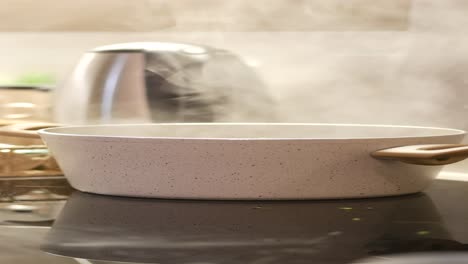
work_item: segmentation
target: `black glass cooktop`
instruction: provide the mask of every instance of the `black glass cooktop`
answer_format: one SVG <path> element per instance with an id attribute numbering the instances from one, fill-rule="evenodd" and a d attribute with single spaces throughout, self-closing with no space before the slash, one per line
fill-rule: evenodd
<path id="1" fill-rule="evenodd" d="M 250 201 L 200 201 L 143 199 L 102 196 L 77 192 L 73 192 L 66 202 L 59 199 L 19 200 L 3 201 L 0 205 L 0 263 L 33 264 L 97 264 L 122 262 L 139 263 L 189 263 L 193 264 L 210 263 L 350 263 L 368 257 L 378 260 L 390 259 L 393 254 L 420 252 L 430 252 L 440 254 L 448 252 L 459 260 L 468 255 L 468 182 L 437 180 L 426 193 L 389 198 L 313 201 Z M 61 197 L 66 195 L 62 188 Z"/>

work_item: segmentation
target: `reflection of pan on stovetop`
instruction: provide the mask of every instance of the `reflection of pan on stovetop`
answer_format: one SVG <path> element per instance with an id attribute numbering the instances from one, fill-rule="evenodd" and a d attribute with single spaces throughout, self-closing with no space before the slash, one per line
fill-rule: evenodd
<path id="1" fill-rule="evenodd" d="M 346 263 L 372 254 L 373 248 L 368 245 L 377 244 L 388 232 L 394 236 L 390 239 L 396 243 L 419 240 L 423 243 L 431 243 L 434 239 L 451 241 L 450 236 L 443 227 L 437 211 L 429 197 L 422 194 L 391 198 L 382 198 L 367 200 L 280 202 L 239 202 L 151 200 L 100 196 L 76 192 L 72 196 L 45 239 L 42 249 L 51 253 L 79 258 L 154 263 L 175 263 L 196 262 L 219 263 L 291 263 Z M 421 244 L 416 243 L 412 246 L 419 251 Z M 451 249 L 450 243 L 446 243 L 446 249 Z M 390 248 L 385 248 L 389 252 L 395 252 Z M 393 247 L 390 243 L 383 246 Z M 404 248 L 406 252 L 413 248 Z"/>

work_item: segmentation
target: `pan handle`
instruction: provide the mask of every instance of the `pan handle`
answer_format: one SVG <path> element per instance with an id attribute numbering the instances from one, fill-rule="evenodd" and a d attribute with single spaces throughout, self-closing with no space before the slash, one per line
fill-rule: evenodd
<path id="1" fill-rule="evenodd" d="M 428 145 L 414 145 L 397 147 L 379 150 L 371 153 L 371 156 L 378 159 L 385 159 L 396 160 L 410 164 L 425 165 L 442 165 L 454 163 L 468 158 L 468 145 L 460 144 L 432 144 Z"/>

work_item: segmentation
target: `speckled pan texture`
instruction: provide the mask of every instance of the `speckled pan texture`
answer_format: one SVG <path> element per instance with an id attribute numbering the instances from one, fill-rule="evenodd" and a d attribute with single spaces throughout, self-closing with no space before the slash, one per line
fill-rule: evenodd
<path id="1" fill-rule="evenodd" d="M 153 124 L 145 125 L 84 126 L 46 129 L 40 133 L 73 187 L 81 191 L 101 194 L 146 197 L 198 199 L 311 199 L 368 197 L 398 195 L 419 192 L 427 187 L 440 170 L 442 166 L 427 166 L 406 164 L 398 161 L 377 160 L 369 156 L 371 152 L 381 149 L 405 145 L 459 143 L 464 135 L 463 131 L 412 127 L 367 126 L 305 124 Z"/>

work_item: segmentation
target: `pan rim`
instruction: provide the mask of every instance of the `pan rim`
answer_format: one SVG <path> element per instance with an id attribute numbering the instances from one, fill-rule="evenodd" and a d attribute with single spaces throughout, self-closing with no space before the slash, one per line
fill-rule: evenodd
<path id="1" fill-rule="evenodd" d="M 179 140 L 202 141 L 305 141 L 345 141 L 380 140 L 413 139 L 436 138 L 443 138 L 449 136 L 464 136 L 467 132 L 459 129 L 424 126 L 400 125 L 368 124 L 327 123 L 277 123 L 255 122 L 227 123 L 229 122 L 214 122 L 212 123 L 155 123 L 133 124 L 108 124 L 86 125 L 76 125 L 64 126 L 42 129 L 37 132 L 41 135 L 45 135 L 79 138 L 93 139 L 115 139 L 138 140 Z M 262 125 L 275 126 L 317 126 L 350 127 L 389 128 L 407 128 L 411 129 L 440 130 L 446 131 L 446 134 L 413 136 L 409 136 L 355 137 L 301 137 L 295 138 L 279 137 L 275 138 L 271 137 L 198 137 L 176 136 L 172 137 L 162 136 L 125 136 L 115 135 L 93 134 L 80 134 L 75 132 L 71 133 L 60 131 L 64 129 L 76 129 L 94 127 L 124 127 L 147 126 L 221 126 L 219 125 L 230 126 Z"/>

